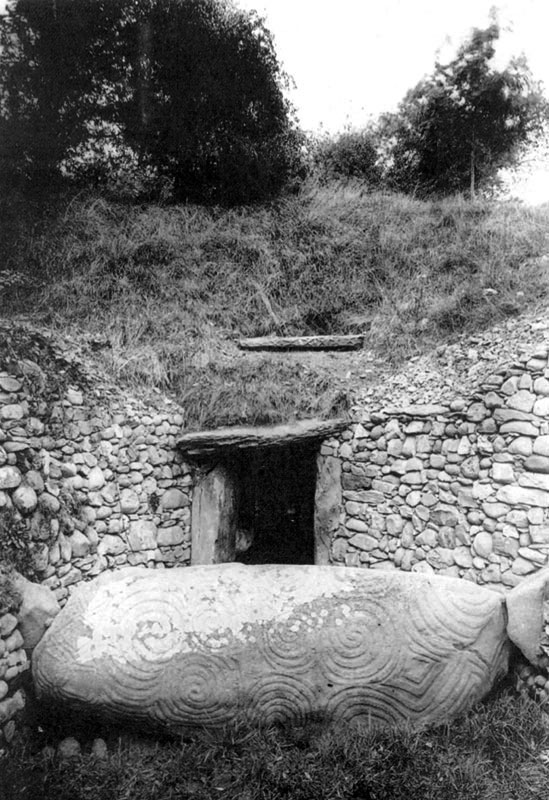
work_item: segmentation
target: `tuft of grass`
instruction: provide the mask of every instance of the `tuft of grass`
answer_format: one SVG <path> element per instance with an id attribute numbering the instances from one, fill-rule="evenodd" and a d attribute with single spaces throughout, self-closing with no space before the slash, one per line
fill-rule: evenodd
<path id="1" fill-rule="evenodd" d="M 179 399 L 185 410 L 186 428 L 199 430 L 211 428 L 217 425 L 262 424 L 274 424 L 298 419 L 314 417 L 324 419 L 345 416 L 349 406 L 349 397 L 344 387 L 337 387 L 329 375 L 297 365 L 274 364 L 265 358 L 251 364 L 224 366 L 209 364 L 204 369 L 194 371 L 195 381 L 186 387 Z"/>
<path id="2" fill-rule="evenodd" d="M 0 615 L 17 610 L 20 606 L 22 599 L 21 595 L 15 585 L 12 565 L 4 561 L 3 556 L 0 556 Z"/>
<path id="3" fill-rule="evenodd" d="M 539 800 L 549 793 L 549 770 L 547 766 L 549 728 L 543 709 L 531 700 L 503 695 L 457 720 L 438 728 L 375 731 L 342 725 L 328 727 L 318 721 L 286 728 L 260 728 L 242 724 L 216 731 L 202 731 L 177 741 L 146 738 L 117 733 L 110 737 L 108 761 L 96 761 L 89 751 L 91 742 L 85 742 L 82 757 L 63 764 L 32 743 L 16 746 L 5 763 L 0 784 L 5 799 L 40 797 L 44 800 L 180 800 L 184 798 L 236 800 L 319 800 L 498 800 L 503 797 L 518 800 Z"/>
<path id="4" fill-rule="evenodd" d="M 209 207 L 116 204 L 100 197 L 77 197 L 49 212 L 42 226 L 33 218 L 26 233 L 19 217 L 15 235 L 4 240 L 4 278 L 0 273 L 6 315 L 27 315 L 57 331 L 87 337 L 113 378 L 136 394 L 155 388 L 190 400 L 195 407 L 204 402 L 204 392 L 192 392 L 203 369 L 211 409 L 216 408 L 214 397 L 223 393 L 224 369 L 242 369 L 243 381 L 229 380 L 239 391 L 247 374 L 245 357 L 237 355 L 234 340 L 240 336 L 367 332 L 369 348 L 388 360 L 404 359 L 461 332 L 472 332 L 533 307 L 548 296 L 548 272 L 543 258 L 549 251 L 549 222 L 544 209 L 531 209 L 517 203 L 452 198 L 425 202 L 407 196 L 375 192 L 359 182 L 305 183 L 298 194 L 270 204 L 228 210 Z M 293 381 L 298 409 L 314 402 L 309 375 Z M 258 418 L 278 413 L 267 386 Z M 283 389 L 289 373 L 281 368 L 279 378 L 272 371 L 266 378 Z M 319 368 L 311 385 L 323 378 Z M 291 417 L 292 403 L 283 412 Z M 235 390 L 229 404 L 239 400 Z"/>

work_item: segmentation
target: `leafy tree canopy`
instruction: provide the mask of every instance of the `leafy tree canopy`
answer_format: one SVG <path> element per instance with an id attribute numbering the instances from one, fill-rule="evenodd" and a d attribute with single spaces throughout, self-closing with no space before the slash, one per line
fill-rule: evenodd
<path id="1" fill-rule="evenodd" d="M 300 137 L 293 123 L 292 110 L 284 96 L 287 80 L 279 65 L 270 34 L 257 14 L 239 11 L 225 0 L 12 0 L 0 25 L 0 132 L 3 141 L 0 156 L 13 175 L 31 177 L 34 183 L 48 183 L 68 158 L 73 172 L 85 171 L 98 153 L 112 170 L 129 149 L 138 166 L 173 180 L 176 197 L 233 203 L 261 199 L 277 193 L 293 173 L 299 160 Z"/>
<path id="2" fill-rule="evenodd" d="M 547 116 L 547 105 L 540 86 L 533 79 L 524 57 L 513 59 L 503 71 L 494 68 L 495 43 L 499 36 L 499 27 L 495 22 L 484 30 L 474 30 L 469 40 L 459 50 L 455 59 L 445 65 L 437 63 L 433 74 L 408 92 L 397 113 L 383 117 L 380 128 L 385 139 L 390 141 L 388 177 L 394 187 L 408 191 L 446 194 L 469 190 L 474 195 L 476 187 L 492 185 L 500 168 L 513 165 L 524 147 L 540 133 Z"/>

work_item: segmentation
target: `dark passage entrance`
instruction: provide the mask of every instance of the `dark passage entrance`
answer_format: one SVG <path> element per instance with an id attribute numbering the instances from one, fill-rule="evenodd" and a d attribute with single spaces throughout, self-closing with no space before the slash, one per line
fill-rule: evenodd
<path id="1" fill-rule="evenodd" d="M 246 450 L 235 456 L 234 468 L 237 481 L 236 560 L 249 564 L 283 563 L 288 564 L 311 564 L 315 563 L 314 528 L 314 505 L 315 497 L 317 444 L 308 443 Z"/>

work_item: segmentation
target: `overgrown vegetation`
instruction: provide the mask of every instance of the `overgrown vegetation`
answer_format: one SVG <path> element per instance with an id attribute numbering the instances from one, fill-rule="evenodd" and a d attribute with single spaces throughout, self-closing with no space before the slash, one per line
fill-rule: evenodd
<path id="1" fill-rule="evenodd" d="M 0 513 L 0 564 L 5 570 L 5 592 L 9 595 L 9 573 L 16 570 L 26 577 L 31 578 L 35 576 L 33 557 L 33 546 L 29 531 L 24 521 L 13 508 L 1 508 Z M 0 607 L 2 603 L 3 592 L 0 588 Z"/>
<path id="2" fill-rule="evenodd" d="M 0 555 L 0 615 L 17 610 L 21 603 L 22 598 L 14 582 L 14 570 L 10 563 L 5 561 L 1 553 Z"/>
<path id="3" fill-rule="evenodd" d="M 211 800 L 217 796 L 227 800 L 394 800 L 543 800 L 549 791 L 549 727 L 539 704 L 505 695 L 450 724 L 435 729 L 374 732 L 341 726 L 329 728 L 315 723 L 284 729 L 260 729 L 242 725 L 216 732 L 204 732 L 175 741 L 162 741 L 106 732 L 110 754 L 107 761 L 96 760 L 90 753 L 91 739 L 84 741 L 83 757 L 60 764 L 41 749 L 48 741 L 47 735 L 16 748 L 0 770 L 0 791 L 4 800 L 88 800 L 91 796 L 97 800 Z"/>
<path id="4" fill-rule="evenodd" d="M 188 427 L 223 421 L 273 422 L 294 416 L 329 415 L 348 386 L 331 382 L 321 364 L 304 373 L 289 359 L 263 359 L 237 353 L 235 341 L 239 336 L 367 332 L 369 347 L 386 360 L 407 358 L 461 331 L 473 332 L 534 306 L 547 296 L 547 270 L 538 258 L 549 250 L 549 229 L 546 212 L 514 204 L 456 198 L 426 202 L 399 195 L 369 192 L 360 182 L 319 185 L 309 181 L 299 195 L 267 205 L 227 210 L 214 207 L 116 204 L 101 198 L 79 197 L 63 205 L 4 248 L 4 268 L 18 280 L 5 283 L 3 310 L 5 315 L 31 314 L 34 321 L 87 342 L 114 379 L 138 394 L 157 388 L 185 401 Z"/>
<path id="5" fill-rule="evenodd" d="M 270 32 L 255 12 L 242 11 L 229 0 L 61 0 L 51 3 L 41 0 L 9 0 L 6 12 L 0 18 L 0 181 L 4 189 L 22 185 L 32 192 L 70 178 L 87 186 L 100 185 L 125 194 L 168 193 L 174 198 L 231 204 L 273 197 L 299 172 L 301 137 L 297 130 L 291 107 L 284 94 L 289 80 L 280 67 Z"/>

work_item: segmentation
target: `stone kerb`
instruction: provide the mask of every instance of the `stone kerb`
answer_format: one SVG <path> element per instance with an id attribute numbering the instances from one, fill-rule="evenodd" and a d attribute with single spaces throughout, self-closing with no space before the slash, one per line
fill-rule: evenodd
<path id="1" fill-rule="evenodd" d="M 178 411 L 149 411 L 134 401 L 116 396 L 98 398 L 76 385 L 65 385 L 57 396 L 43 396 L 41 389 L 47 380 L 38 363 L 11 361 L 8 371 L 0 371 L 0 513 L 8 523 L 23 526 L 32 540 L 37 579 L 53 589 L 60 602 L 66 599 L 73 585 L 102 571 L 124 565 L 143 565 L 161 567 L 187 564 L 190 558 L 190 510 L 192 483 L 190 470 L 174 446 L 184 420 Z"/>
<path id="2" fill-rule="evenodd" d="M 456 398 L 446 404 L 382 408 L 375 412 L 363 412 L 344 434 L 323 444 L 320 457 L 337 457 L 341 463 L 341 507 L 340 524 L 331 544 L 332 562 L 378 569 L 396 569 L 429 572 L 464 578 L 500 589 L 516 585 L 525 576 L 547 563 L 549 551 L 549 372 L 546 348 L 487 378 L 470 399 Z"/>

